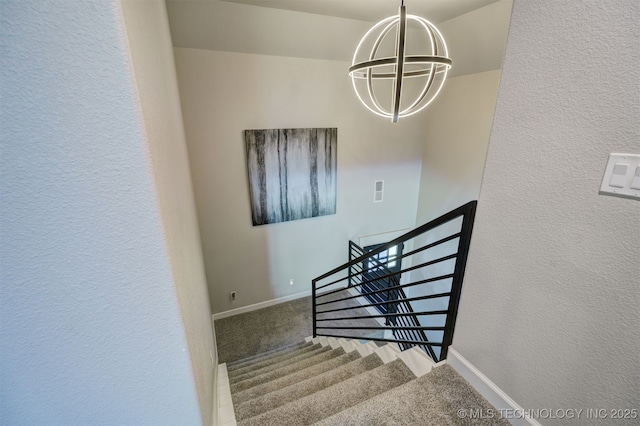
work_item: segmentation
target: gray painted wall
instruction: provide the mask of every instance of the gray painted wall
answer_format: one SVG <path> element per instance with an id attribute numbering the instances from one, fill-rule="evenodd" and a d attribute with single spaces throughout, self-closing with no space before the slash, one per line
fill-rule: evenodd
<path id="1" fill-rule="evenodd" d="M 640 263 L 640 206 L 638 201 L 597 195 L 609 152 L 640 152 L 640 56 L 639 41 L 640 3 L 624 0 L 568 2 L 546 1 L 515 1 L 512 18 L 466 278 L 453 346 L 524 408 L 640 408 Z M 582 418 L 579 424 L 601 424 L 601 420 Z M 570 424 L 570 420 L 542 421 L 546 424 Z M 638 424 L 635 419 L 615 424 Z"/>
<path id="2" fill-rule="evenodd" d="M 201 364 L 211 344 L 208 308 L 190 298 L 195 293 L 206 298 L 198 259 L 180 259 L 179 250 L 199 256 L 193 207 L 177 191 L 189 192 L 185 155 L 160 164 L 170 153 L 180 153 L 180 147 L 158 135 L 161 125 L 150 114 L 164 111 L 173 131 L 180 131 L 175 107 L 163 94 L 156 98 L 157 105 L 149 111 L 147 87 L 136 88 L 133 67 L 138 77 L 164 81 L 168 58 L 156 63 L 158 75 L 139 65 L 169 47 L 131 62 L 141 33 L 125 31 L 120 2 L 48 2 L 38 1 L 0 2 L 1 59 L 0 74 L 2 105 L 0 116 L 2 131 L 1 148 L 0 296 L 0 424 L 90 424 L 139 425 L 203 424 L 198 398 L 211 387 L 211 375 L 196 379 L 193 374 L 212 369 Z M 162 184 L 175 177 L 177 181 L 170 190 Z M 161 19 L 157 13 L 146 19 Z M 156 142 L 172 145 L 158 148 Z"/>
<path id="3" fill-rule="evenodd" d="M 369 113 L 358 103 L 346 74 L 352 50 L 372 23 L 288 11 L 219 2 L 191 2 L 169 1 L 167 5 L 174 43 L 180 89 L 199 217 L 212 309 L 215 313 L 309 290 L 311 278 L 346 261 L 346 239 L 415 227 L 419 185 L 432 189 L 432 183 L 419 178 L 425 140 L 444 147 L 448 144 L 427 123 L 429 112 L 410 117 L 395 126 Z M 246 169 L 241 137 L 243 129 L 338 126 L 338 204 L 336 217 L 314 219 L 309 222 L 274 225 L 258 231 L 250 227 Z M 511 4 L 511 0 L 504 0 L 441 24 L 442 30 L 452 38 L 451 54 L 462 59 L 469 51 L 474 61 L 460 61 L 454 74 L 497 68 L 500 64 Z M 373 181 L 385 179 L 385 202 L 373 205 Z M 485 96 L 472 87 L 473 93 L 449 101 L 445 115 L 458 103 L 469 104 L 467 96 Z M 474 167 L 473 186 L 477 192 L 484 155 L 481 149 L 480 167 Z M 490 121 L 485 112 L 479 112 L 480 120 L 470 112 L 472 121 L 485 121 L 484 128 L 489 129 Z M 463 131 L 456 120 L 449 120 L 448 128 Z M 246 256 L 252 267 L 242 266 L 239 256 Z M 233 303 L 228 296 L 231 291 L 237 291 L 238 299 Z M 435 213 L 422 209 L 419 220 Z M 493 85 L 489 96 L 492 103 L 496 91 Z M 201 25 L 206 16 L 213 20 L 207 25 Z M 292 277 L 297 284 L 291 287 L 287 284 Z M 302 59 L 289 56 L 313 57 L 322 59 Z M 476 54 L 496 50 L 500 53 Z M 454 36 L 465 32 L 467 37 Z"/>
<path id="4" fill-rule="evenodd" d="M 426 141 L 422 159 L 421 181 L 416 223 L 420 225 L 464 204 L 469 201 L 478 199 L 494 113 L 500 75 L 499 69 L 481 73 L 451 78 L 434 104 L 429 109 L 425 117 L 427 130 Z"/>
<path id="5" fill-rule="evenodd" d="M 310 290 L 311 279 L 347 260 L 347 243 L 349 238 L 414 227 L 423 143 L 425 136 L 423 118 L 413 116 L 395 125 L 370 113 L 362 107 L 352 92 L 347 74 L 348 63 L 344 62 L 175 48 L 175 56 L 206 268 L 213 313 L 219 312 Z M 338 127 L 337 158 L 337 213 L 333 215 L 256 227 L 252 226 L 243 133 L 244 129 L 297 128 Z M 374 180 L 385 179 L 385 198 L 383 203 L 373 203 Z M 237 291 L 237 299 L 233 303 L 228 296 L 231 291 Z M 296 284 L 288 285 L 292 277 Z"/>

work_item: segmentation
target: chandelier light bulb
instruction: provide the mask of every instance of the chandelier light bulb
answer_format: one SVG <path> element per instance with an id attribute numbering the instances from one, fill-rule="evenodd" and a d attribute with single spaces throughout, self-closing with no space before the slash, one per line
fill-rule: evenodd
<path id="1" fill-rule="evenodd" d="M 434 100 L 443 86 L 452 63 L 443 36 L 435 26 L 425 19 L 414 15 L 407 15 L 405 6 L 401 5 L 397 16 L 391 16 L 375 24 L 364 36 L 357 46 L 349 72 L 356 95 L 365 107 L 377 115 L 391 119 L 395 124 L 400 118 L 409 116 L 422 110 Z"/>

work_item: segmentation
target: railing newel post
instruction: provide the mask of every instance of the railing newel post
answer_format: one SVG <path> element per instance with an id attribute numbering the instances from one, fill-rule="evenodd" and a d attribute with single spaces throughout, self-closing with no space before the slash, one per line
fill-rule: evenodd
<path id="1" fill-rule="evenodd" d="M 468 255 L 477 202 L 473 201 L 464 206 L 465 210 L 463 216 L 463 220 L 458 247 L 453 279 L 451 286 L 451 294 L 449 298 L 443 343 L 440 354 L 440 360 L 446 359 L 448 352 L 448 347 L 452 344 L 453 334 L 455 326 L 464 276 Z"/>

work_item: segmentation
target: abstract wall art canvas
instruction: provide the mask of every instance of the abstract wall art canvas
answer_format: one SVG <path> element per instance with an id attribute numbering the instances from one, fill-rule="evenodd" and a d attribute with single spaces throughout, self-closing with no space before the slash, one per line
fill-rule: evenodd
<path id="1" fill-rule="evenodd" d="M 253 225 L 261 225 L 328 215 L 336 214 L 337 128 L 306 128 L 304 129 L 283 129 L 245 130 L 244 134 Z"/>

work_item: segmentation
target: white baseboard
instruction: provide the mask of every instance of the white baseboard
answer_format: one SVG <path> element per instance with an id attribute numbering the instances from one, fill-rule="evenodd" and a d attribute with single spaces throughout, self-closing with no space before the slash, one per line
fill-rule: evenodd
<path id="1" fill-rule="evenodd" d="M 218 319 L 225 318 L 244 313 L 264 308 L 289 301 L 294 300 L 301 298 L 311 296 L 311 291 L 306 291 L 304 292 L 298 293 L 291 295 L 258 303 L 234 309 L 218 313 L 212 315 L 214 321 Z"/>
<path id="2" fill-rule="evenodd" d="M 526 411 L 464 357 L 452 347 L 449 347 L 446 361 L 486 399 L 513 425 L 520 426 L 541 426 L 541 424 L 529 416 Z"/>
<path id="3" fill-rule="evenodd" d="M 215 360 L 212 371 L 212 381 L 214 393 L 212 412 L 212 426 L 218 426 L 220 425 L 218 417 L 219 413 L 219 404 L 220 396 L 218 388 L 219 375 L 218 374 L 219 368 L 218 363 L 218 359 L 217 346 L 215 336 L 213 339 L 213 349 L 215 352 Z M 216 330 L 215 329 L 213 318 L 211 318 L 212 324 L 212 330 Z"/>

